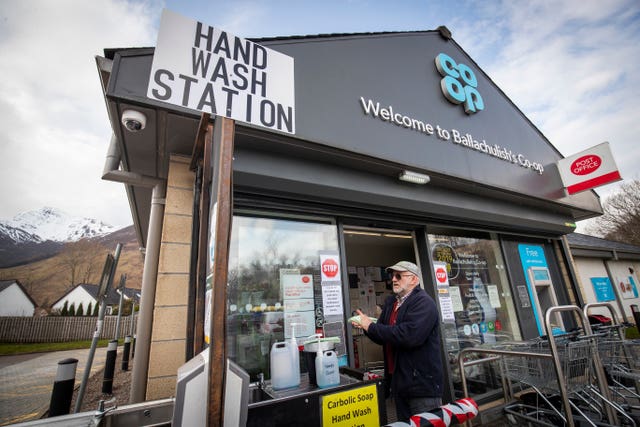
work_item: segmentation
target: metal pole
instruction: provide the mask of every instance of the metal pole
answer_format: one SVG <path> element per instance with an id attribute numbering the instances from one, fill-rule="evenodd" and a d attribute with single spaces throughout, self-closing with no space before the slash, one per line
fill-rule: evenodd
<path id="1" fill-rule="evenodd" d="M 157 278 L 165 200 L 165 184 L 158 184 L 153 189 L 147 243 L 142 281 L 142 288 L 136 338 L 138 350 L 134 359 L 130 397 L 130 403 L 138 403 L 145 400 L 146 392 L 152 330 Z"/>
<path id="2" fill-rule="evenodd" d="M 105 296 L 111 286 L 119 258 L 122 247 L 122 243 L 118 243 L 114 255 L 114 260 L 108 280 L 105 295 L 102 295 L 100 299 L 100 307 L 96 324 L 96 329 L 94 333 L 83 376 L 82 382 L 79 389 L 74 409 L 74 413 L 78 413 L 80 410 L 86 389 L 95 353 L 102 330 L 106 309 L 106 305 Z"/>
<path id="3" fill-rule="evenodd" d="M 117 355 L 117 349 L 118 341 L 116 340 L 109 341 L 106 357 L 105 365 L 102 388 L 102 393 L 112 394 L 112 390 L 115 371 L 115 367 Z"/>
<path id="4" fill-rule="evenodd" d="M 116 325 L 115 335 L 114 339 L 118 341 L 120 334 L 120 328 L 122 313 L 123 306 L 124 292 L 126 280 L 126 274 L 121 274 L 120 283 L 118 289 L 120 293 L 118 313 Z"/>
<path id="5" fill-rule="evenodd" d="M 49 409 L 49 417 L 52 417 L 69 414 L 70 410 L 74 387 L 78 360 L 74 358 L 69 358 L 59 361 L 56 376 L 56 377 L 53 387 Z"/>

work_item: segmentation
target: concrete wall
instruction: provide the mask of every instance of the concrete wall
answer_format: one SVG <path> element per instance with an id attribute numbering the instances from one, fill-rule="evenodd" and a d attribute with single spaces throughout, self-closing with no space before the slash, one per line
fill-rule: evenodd
<path id="1" fill-rule="evenodd" d="M 190 159 L 182 156 L 172 155 L 170 160 L 164 220 L 162 233 L 150 355 L 146 399 L 151 400 L 169 397 L 175 394 L 177 370 L 185 361 L 186 330 L 192 221 L 193 191 L 195 173 L 189 170 Z"/>

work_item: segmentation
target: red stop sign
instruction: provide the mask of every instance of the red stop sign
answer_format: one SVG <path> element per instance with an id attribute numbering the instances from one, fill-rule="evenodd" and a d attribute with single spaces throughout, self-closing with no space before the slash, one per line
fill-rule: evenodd
<path id="1" fill-rule="evenodd" d="M 445 269 L 443 268 L 438 268 L 435 273 L 437 281 L 440 283 L 445 283 L 447 278 L 447 273 Z"/>
<path id="2" fill-rule="evenodd" d="M 328 277 L 331 278 L 335 277 L 338 273 L 339 268 L 338 263 L 334 260 L 330 258 L 324 261 L 321 266 L 323 274 Z"/>

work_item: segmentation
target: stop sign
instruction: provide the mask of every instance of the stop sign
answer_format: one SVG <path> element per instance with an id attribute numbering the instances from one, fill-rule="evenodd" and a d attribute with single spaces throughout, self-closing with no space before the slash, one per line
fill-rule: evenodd
<path id="1" fill-rule="evenodd" d="M 322 268 L 322 272 L 325 276 L 329 278 L 333 278 L 337 276 L 339 269 L 338 263 L 334 260 L 330 258 L 329 258 L 325 260 L 324 260 L 321 267 Z"/>
<path id="2" fill-rule="evenodd" d="M 440 267 L 436 269 L 435 274 L 436 278 L 439 283 L 445 283 L 447 278 L 447 273 L 445 269 Z"/>

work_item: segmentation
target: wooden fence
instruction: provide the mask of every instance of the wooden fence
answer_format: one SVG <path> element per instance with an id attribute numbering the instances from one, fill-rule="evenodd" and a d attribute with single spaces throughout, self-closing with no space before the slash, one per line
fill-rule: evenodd
<path id="1" fill-rule="evenodd" d="M 61 342 L 85 340 L 91 340 L 97 327 L 98 317 L 81 317 L 48 316 L 44 317 L 0 317 L 0 343 L 30 343 Z M 102 339 L 115 339 L 117 316 L 105 316 L 100 337 Z M 129 334 L 131 330 L 131 316 L 123 316 L 120 321 L 119 339 Z M 137 314 L 134 320 L 134 334 L 137 321 Z"/>

